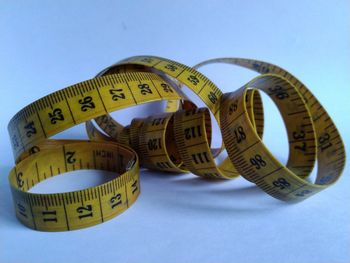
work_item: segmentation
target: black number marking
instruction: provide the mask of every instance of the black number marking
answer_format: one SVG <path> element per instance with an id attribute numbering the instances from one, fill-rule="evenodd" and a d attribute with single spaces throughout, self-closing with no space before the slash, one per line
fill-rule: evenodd
<path id="1" fill-rule="evenodd" d="M 151 58 L 144 58 L 140 60 L 143 62 L 148 63 L 152 63 L 153 61 L 153 59 Z"/>
<path id="2" fill-rule="evenodd" d="M 156 138 L 154 139 L 149 139 L 148 144 L 148 149 L 152 151 L 154 150 L 161 149 L 162 149 L 161 138 Z"/>
<path id="3" fill-rule="evenodd" d="M 186 139 L 189 140 L 193 138 L 200 137 L 202 136 L 201 132 L 201 128 L 200 125 L 196 125 L 198 126 L 192 126 L 194 127 L 187 128 L 184 130 L 185 136 Z"/>
<path id="4" fill-rule="evenodd" d="M 229 113 L 227 114 L 232 115 L 233 113 L 234 112 L 238 109 L 238 102 L 236 99 L 234 102 L 230 104 L 229 109 Z"/>
<path id="5" fill-rule="evenodd" d="M 67 162 L 68 163 L 72 164 L 76 162 L 76 161 L 75 157 L 74 159 L 75 151 L 69 151 L 65 153 Z"/>
<path id="6" fill-rule="evenodd" d="M 132 194 L 136 194 L 135 193 L 138 189 L 138 182 L 139 181 L 135 180 L 132 185 Z"/>
<path id="7" fill-rule="evenodd" d="M 18 213 L 24 217 L 27 218 L 27 214 L 26 209 L 22 204 L 18 203 L 17 204 Z"/>
<path id="8" fill-rule="evenodd" d="M 117 194 L 110 199 L 110 204 L 112 209 L 113 209 L 117 206 L 121 204 L 122 204 L 122 195 L 119 193 Z"/>
<path id="9" fill-rule="evenodd" d="M 330 141 L 330 135 L 327 133 L 325 133 L 318 138 L 319 147 L 321 151 L 322 152 L 333 145 L 332 144 Z"/>
<path id="10" fill-rule="evenodd" d="M 36 129 L 33 121 L 32 121 L 28 123 L 24 126 L 24 127 L 26 131 L 26 135 L 28 138 L 37 133 L 37 130 Z"/>
<path id="11" fill-rule="evenodd" d="M 255 70 L 261 73 L 265 74 L 269 72 L 269 71 L 268 67 L 265 66 L 261 64 L 256 63 L 252 63 L 254 64 L 252 65 Z"/>
<path id="12" fill-rule="evenodd" d="M 138 86 L 141 91 L 141 94 L 144 95 L 151 94 L 153 93 L 148 84 L 139 84 Z"/>
<path id="13" fill-rule="evenodd" d="M 16 180 L 18 188 L 22 188 L 24 185 L 24 181 L 22 180 L 23 174 L 22 172 L 18 172 L 20 173 L 16 174 Z"/>
<path id="14" fill-rule="evenodd" d="M 122 91 L 124 90 L 122 89 L 109 89 L 109 93 L 111 94 L 111 97 L 113 101 L 117 101 L 119 99 L 125 99 L 125 95 Z"/>
<path id="15" fill-rule="evenodd" d="M 84 98 L 79 100 L 79 104 L 83 105 L 81 107 L 81 111 L 82 111 L 86 112 L 88 109 L 92 109 L 95 108 L 95 105 L 91 96 L 88 96 Z"/>
<path id="16" fill-rule="evenodd" d="M 164 91 L 167 92 L 173 93 L 173 91 L 168 84 L 164 83 L 161 83 L 161 87 L 162 86 Z"/>
<path id="17" fill-rule="evenodd" d="M 194 85 L 196 86 L 199 82 L 199 80 L 195 75 L 191 75 L 186 79 L 188 80 Z"/>
<path id="18" fill-rule="evenodd" d="M 64 119 L 64 115 L 62 114 L 62 110 L 59 108 L 55 108 L 57 109 L 54 109 L 52 113 L 48 113 L 50 120 L 51 124 L 56 124 L 58 120 L 59 121 L 63 121 Z"/>
<path id="19" fill-rule="evenodd" d="M 215 93 L 211 91 L 210 93 L 209 91 L 208 97 L 212 104 L 215 104 L 216 103 L 218 99 Z"/>
<path id="20" fill-rule="evenodd" d="M 260 169 L 261 167 L 265 167 L 266 165 L 266 163 L 261 156 L 262 155 L 256 154 L 254 157 L 250 158 L 250 163 L 254 166 L 255 166 L 256 169 Z"/>
<path id="21" fill-rule="evenodd" d="M 302 130 L 298 131 L 294 131 L 293 133 L 293 136 L 294 140 L 302 140 L 304 139 L 306 134 L 304 134 L 306 133 Z M 295 144 L 294 149 L 299 150 L 305 153 L 307 149 L 307 145 L 306 142 L 302 142 L 301 145 L 296 145 Z"/>
<path id="22" fill-rule="evenodd" d="M 196 164 L 208 162 L 210 161 L 207 155 L 207 152 L 203 152 L 201 153 L 196 153 L 191 155 L 193 160 Z"/>
<path id="23" fill-rule="evenodd" d="M 289 96 L 288 92 L 285 89 L 284 90 L 282 86 L 277 85 L 274 87 L 269 88 L 269 92 L 270 90 L 272 94 L 274 94 L 277 99 L 281 100 L 289 97 Z"/>
<path id="24" fill-rule="evenodd" d="M 43 217 L 43 221 L 46 222 L 57 222 L 57 220 L 56 211 L 54 210 L 50 211 L 43 211 L 42 213 Z"/>
<path id="25" fill-rule="evenodd" d="M 82 206 L 77 208 L 76 210 L 79 215 L 79 219 L 82 219 L 88 217 L 93 217 L 92 206 L 93 205 L 85 205 L 87 206 Z"/>
<path id="26" fill-rule="evenodd" d="M 280 188 L 281 190 L 285 189 L 290 188 L 291 185 L 290 184 L 285 178 L 278 178 L 277 180 L 273 181 L 273 185 L 276 187 Z"/>
<path id="27" fill-rule="evenodd" d="M 242 141 L 246 139 L 246 135 L 242 126 L 238 126 L 238 127 L 234 129 L 234 133 L 237 141 L 237 143 L 241 143 Z"/>
<path id="28" fill-rule="evenodd" d="M 104 125 L 105 123 L 105 129 L 106 129 L 111 132 L 115 132 L 115 130 L 117 127 L 112 121 L 112 119 L 105 115 L 101 117 L 103 118 L 102 119 L 101 121 Z"/>
<path id="29" fill-rule="evenodd" d="M 167 64 L 166 66 L 165 64 L 165 68 L 169 70 L 169 71 L 173 71 L 173 72 L 177 70 L 177 67 L 171 64 Z"/>

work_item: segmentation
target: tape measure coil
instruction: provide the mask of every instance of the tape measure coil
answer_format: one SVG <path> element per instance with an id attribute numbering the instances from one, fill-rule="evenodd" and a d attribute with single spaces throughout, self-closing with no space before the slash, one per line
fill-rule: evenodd
<path id="1" fill-rule="evenodd" d="M 48 167 L 39 163 L 45 155 L 66 162 L 77 158 L 73 156 L 66 156 L 64 148 L 76 146 L 76 153 L 83 149 L 92 154 L 110 149 L 109 162 L 114 155 L 125 156 L 133 165 L 122 162 L 111 170 L 115 172 L 122 171 L 120 176 L 109 182 L 117 181 L 125 188 L 124 195 L 135 196 L 130 200 L 125 197 L 119 212 L 124 211 L 138 196 L 139 187 L 137 158 L 131 147 L 141 156 L 141 164 L 148 168 L 174 172 L 190 171 L 197 175 L 212 178 L 233 178 L 241 174 L 273 197 L 286 201 L 300 201 L 324 189 L 334 183 L 340 176 L 345 164 L 345 151 L 339 132 L 323 107 L 306 87 L 288 72 L 274 65 L 254 60 L 230 58 L 208 60 L 192 68 L 170 60 L 148 56 L 140 56 L 127 59 L 101 72 L 97 78 L 77 84 L 49 95 L 24 108 L 10 121 L 9 131 L 17 165 L 11 172 L 9 177 L 16 209 L 16 214 L 22 223 L 34 229 L 52 231 L 76 229 L 101 222 L 119 213 L 109 212 L 115 201 L 124 198 L 109 192 L 106 199 L 92 199 L 93 216 L 85 216 L 82 222 L 77 211 L 89 212 L 84 203 L 77 207 L 70 206 L 64 201 L 71 195 L 86 202 L 85 195 L 91 195 L 105 186 L 98 186 L 74 193 L 50 194 L 35 199 L 38 194 L 28 193 L 29 188 L 47 177 L 39 171 Z M 259 90 L 266 92 L 278 106 L 287 127 L 290 150 L 289 160 L 285 166 L 273 157 L 261 140 L 263 132 L 263 112 Z M 217 62 L 238 65 L 254 70 L 262 74 L 237 91 L 224 94 L 208 79 L 195 69 L 201 66 Z M 129 126 L 124 127 L 110 117 L 108 113 L 122 108 L 163 99 L 168 100 L 167 113 L 142 119 L 134 119 Z M 88 135 L 94 142 L 77 142 L 46 140 L 51 136 L 80 122 L 86 122 Z M 229 158 L 217 166 L 214 160 L 220 150 L 210 149 L 211 125 L 208 111 L 212 112 L 222 131 L 222 135 Z M 202 99 L 208 108 L 197 109 L 181 91 L 181 84 L 186 85 Z M 88 167 L 85 163 L 89 157 L 82 157 L 80 165 L 63 167 L 52 174 Z M 305 180 L 312 170 L 316 157 L 318 162 L 318 173 L 315 185 Z M 90 119 L 94 119 L 106 134 L 100 133 Z M 61 206 L 56 206 L 60 202 L 69 208 L 64 214 Z M 130 154 L 117 154 L 121 150 Z M 154 128 L 159 121 L 159 130 Z M 184 108 L 179 110 L 179 104 Z"/>

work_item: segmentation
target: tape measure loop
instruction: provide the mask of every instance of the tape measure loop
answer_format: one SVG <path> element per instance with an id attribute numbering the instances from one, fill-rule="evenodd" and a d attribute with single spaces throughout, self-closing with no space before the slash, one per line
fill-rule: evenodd
<path id="1" fill-rule="evenodd" d="M 46 231 L 59 231 L 77 229 L 101 223 L 112 218 L 126 210 L 137 198 L 140 192 L 139 171 L 139 157 L 142 167 L 169 172 L 191 172 L 199 176 L 212 179 L 232 179 L 241 175 L 275 198 L 291 202 L 301 201 L 334 184 L 340 177 L 345 165 L 345 149 L 338 130 L 326 111 L 312 93 L 294 76 L 278 66 L 261 61 L 237 58 L 221 58 L 205 61 L 191 68 L 174 61 L 153 56 L 138 56 L 123 60 L 102 71 L 93 79 L 76 84 L 39 99 L 21 110 L 11 120 L 8 127 L 16 165 L 8 175 L 17 218 L 25 225 L 34 229 Z M 52 194 L 38 194 L 27 192 L 36 184 L 50 177 L 78 169 L 95 169 L 112 171 L 119 175 L 104 184 L 78 191 Z M 286 126 L 290 150 L 286 165 L 281 164 L 271 153 L 262 141 L 264 130 L 264 112 L 260 91 L 266 92 L 279 109 Z M 210 80 L 196 69 L 212 63 L 227 63 L 251 69 L 261 74 L 240 89 L 225 94 Z M 167 100 L 166 112 L 144 118 L 134 118 L 126 128 L 108 114 L 129 107 L 162 100 Z M 86 131 L 91 141 L 51 140 L 52 136 L 82 122 L 86 122 Z M 210 113 L 214 116 L 222 133 L 223 144 L 220 149 L 211 148 L 212 130 Z M 199 109 L 182 90 L 183 85 L 193 91 L 207 107 Z M 318 169 L 315 184 L 305 179 L 311 172 L 317 159 Z M 215 159 L 225 148 L 229 157 L 217 165 Z"/>
<path id="2" fill-rule="evenodd" d="M 13 196 L 17 218 L 28 227 L 43 231 L 62 231 L 82 228 L 103 222 L 112 218 L 126 210 L 138 197 L 140 190 L 139 186 L 138 161 L 137 154 L 130 148 L 110 142 L 71 141 L 44 149 L 28 157 L 21 162 L 10 172 L 9 179 Z M 115 177 L 109 181 L 97 186 L 78 191 L 53 194 L 40 194 L 28 192 L 30 188 L 44 180 L 68 172 L 82 169 L 93 169 L 110 171 L 116 173 Z"/>

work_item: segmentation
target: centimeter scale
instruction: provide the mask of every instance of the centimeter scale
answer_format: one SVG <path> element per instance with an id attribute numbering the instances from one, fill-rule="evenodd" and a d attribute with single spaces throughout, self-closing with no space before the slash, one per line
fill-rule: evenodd
<path id="1" fill-rule="evenodd" d="M 126 59 L 104 70 L 94 78 L 71 86 L 48 95 L 25 107 L 12 118 L 8 126 L 16 165 L 11 171 L 9 177 L 17 218 L 25 225 L 36 230 L 49 231 L 61 231 L 77 229 L 97 224 L 110 219 L 123 212 L 135 202 L 140 192 L 139 165 L 147 168 L 176 173 L 189 172 L 212 180 L 233 179 L 240 175 L 255 184 L 268 194 L 283 201 L 294 202 L 302 201 L 335 183 L 340 176 L 345 165 L 345 152 L 343 143 L 335 124 L 313 94 L 295 77 L 276 65 L 250 59 L 230 58 L 213 59 L 201 63 L 192 68 L 168 59 L 151 56 L 139 56 Z M 70 171 L 80 169 L 94 169 L 114 172 L 117 176 L 104 184 L 78 191 L 50 194 L 37 194 L 28 191 L 36 184 L 48 178 Z M 289 158 L 286 165 L 278 161 L 262 142 L 264 115 L 260 92 L 265 92 L 278 107 L 286 126 L 289 144 Z M 244 67 L 262 74 L 233 92 L 223 94 L 217 86 L 196 69 L 211 63 L 226 63 Z M 164 113 L 142 118 L 133 119 L 125 128 L 108 114 L 127 107 L 166 99 L 167 105 Z M 53 135 L 82 122 L 86 122 L 86 129 L 90 140 L 51 140 Z M 212 113 L 222 132 L 223 143 L 220 149 L 211 148 L 212 129 L 210 113 Z M 204 103 L 206 108 L 198 108 L 181 90 L 182 85 L 187 85 Z M 307 180 L 317 159 L 318 166 L 317 178 L 313 184 Z M 229 156 L 217 165 L 215 159 L 224 148 Z"/>

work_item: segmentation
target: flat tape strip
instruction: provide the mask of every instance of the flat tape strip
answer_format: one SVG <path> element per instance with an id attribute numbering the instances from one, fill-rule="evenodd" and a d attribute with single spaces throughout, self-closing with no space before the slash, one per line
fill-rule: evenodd
<path id="1" fill-rule="evenodd" d="M 101 223 L 125 211 L 137 198 L 140 192 L 139 164 L 145 168 L 178 173 L 190 172 L 199 176 L 214 180 L 231 179 L 241 175 L 270 195 L 284 201 L 295 202 L 303 200 L 335 183 L 340 177 L 345 165 L 345 149 L 338 130 L 326 111 L 311 92 L 291 74 L 275 65 L 260 61 L 236 58 L 222 58 L 205 61 L 193 67 L 189 67 L 174 61 L 152 56 L 138 56 L 123 60 L 102 71 L 94 78 L 71 86 L 46 96 L 25 107 L 12 118 L 8 126 L 16 165 L 10 172 L 9 179 L 17 218 L 25 225 L 36 230 L 49 231 L 61 231 L 77 229 Z M 101 185 L 78 191 L 53 194 L 40 194 L 28 192 L 34 185 L 50 177 L 80 169 L 90 169 L 111 171 L 117 174 L 113 179 Z M 286 126 L 289 144 L 289 156 L 286 166 L 277 160 L 262 141 L 264 125 L 264 113 L 260 92 L 266 93 L 278 107 Z M 228 63 L 257 71 L 260 75 L 233 92 L 223 94 L 220 89 L 196 69 L 211 63 Z M 110 116 L 110 112 L 137 105 L 166 99 L 167 105 L 164 113 L 130 120 L 130 124 L 124 127 Z M 81 122 L 85 122 L 90 141 L 68 140 L 53 140 L 48 138 Z M 212 121 L 217 121 L 222 133 L 223 143 L 220 149 L 211 148 Z M 199 108 L 181 91 L 182 85 L 188 86 L 204 103 L 206 108 Z M 316 159 L 318 164 L 316 181 L 312 183 L 307 178 L 313 170 Z M 222 150 L 226 150 L 229 156 L 219 164 L 215 159 Z M 211 121 L 210 112 L 215 116 Z"/>

